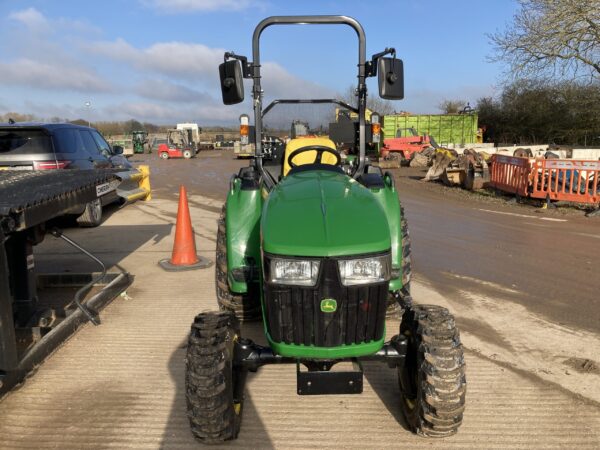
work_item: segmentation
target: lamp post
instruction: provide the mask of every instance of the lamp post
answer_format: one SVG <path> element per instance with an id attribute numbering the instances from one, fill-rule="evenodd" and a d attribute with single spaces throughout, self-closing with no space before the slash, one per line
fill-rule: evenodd
<path id="1" fill-rule="evenodd" d="M 91 101 L 87 100 L 84 104 L 88 111 L 87 115 L 88 117 L 88 127 L 91 127 L 90 119 Z"/>

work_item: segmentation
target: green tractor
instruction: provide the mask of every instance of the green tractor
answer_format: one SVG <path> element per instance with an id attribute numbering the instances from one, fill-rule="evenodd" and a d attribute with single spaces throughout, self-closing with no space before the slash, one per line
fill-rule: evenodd
<path id="1" fill-rule="evenodd" d="M 133 149 L 134 153 L 144 153 L 145 146 L 148 142 L 148 133 L 145 131 L 132 131 L 132 139 Z"/>
<path id="2" fill-rule="evenodd" d="M 264 19 L 253 32 L 253 60 L 228 52 L 219 68 L 224 104 L 235 104 L 244 100 L 243 78 L 252 78 L 256 153 L 250 164 L 231 179 L 227 200 L 218 223 L 216 266 L 216 289 L 220 311 L 197 314 L 191 327 L 186 360 L 186 390 L 188 415 L 194 436 L 203 443 L 218 443 L 238 437 L 242 416 L 246 375 L 267 364 L 294 364 L 297 372 L 297 395 L 362 393 L 363 387 L 362 361 L 381 361 L 383 370 L 396 369 L 399 382 L 399 404 L 411 429 L 421 436 L 443 437 L 455 434 L 461 424 L 465 405 L 466 382 L 463 350 L 453 317 L 446 308 L 433 305 L 413 305 L 409 292 L 410 270 L 410 246 L 407 226 L 392 176 L 369 164 L 365 155 L 367 136 L 375 142 L 380 134 L 367 132 L 365 119 L 366 77 L 378 76 L 380 96 L 387 99 L 403 99 L 403 64 L 389 48 L 367 60 L 364 29 L 355 19 L 344 16 L 281 16 Z M 273 105 L 262 110 L 261 68 L 259 47 L 260 35 L 268 26 L 286 24 L 345 24 L 356 30 L 359 42 L 357 108 L 335 100 L 277 100 L 273 103 L 332 103 L 350 108 L 358 114 L 357 156 L 344 159 L 328 137 L 307 137 L 294 139 L 287 143 L 280 175 L 276 177 L 263 166 L 262 142 L 263 118 Z M 257 344 L 240 333 L 239 321 L 262 318 L 267 346 Z M 399 332 L 386 342 L 386 314 L 389 310 L 401 312 Z"/>

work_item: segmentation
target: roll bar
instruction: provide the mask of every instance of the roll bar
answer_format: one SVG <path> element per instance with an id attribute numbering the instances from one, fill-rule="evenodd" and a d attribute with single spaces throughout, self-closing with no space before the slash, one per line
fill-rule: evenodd
<path id="1" fill-rule="evenodd" d="M 314 24 L 337 24 L 348 25 L 356 31 L 359 40 L 358 57 L 359 61 L 358 68 L 358 104 L 359 126 L 359 163 L 354 175 L 356 179 L 364 169 L 365 163 L 365 145 L 366 141 L 365 122 L 366 100 L 366 72 L 365 68 L 366 58 L 366 40 L 364 30 L 357 20 L 347 16 L 325 15 L 305 16 L 272 16 L 261 21 L 254 30 L 252 43 L 253 61 L 244 68 L 244 72 L 251 72 L 253 80 L 253 91 L 255 128 L 256 164 L 266 183 L 270 184 L 271 177 L 265 176 L 262 160 L 262 147 L 261 143 L 263 114 L 262 109 L 262 101 L 260 51 L 260 38 L 263 31 L 270 26 L 275 25 Z M 270 104 L 265 113 L 275 105 Z"/>

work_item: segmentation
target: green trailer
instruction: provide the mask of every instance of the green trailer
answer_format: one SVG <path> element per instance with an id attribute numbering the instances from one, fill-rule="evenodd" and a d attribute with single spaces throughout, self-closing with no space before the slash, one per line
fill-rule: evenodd
<path id="1" fill-rule="evenodd" d="M 419 136 L 429 135 L 433 137 L 438 144 L 468 144 L 477 143 L 478 131 L 478 116 L 475 112 L 465 114 L 448 114 L 426 115 L 389 115 L 384 117 L 384 123 L 383 127 L 384 139 L 405 136 L 402 132 L 404 130 L 414 129 Z"/>

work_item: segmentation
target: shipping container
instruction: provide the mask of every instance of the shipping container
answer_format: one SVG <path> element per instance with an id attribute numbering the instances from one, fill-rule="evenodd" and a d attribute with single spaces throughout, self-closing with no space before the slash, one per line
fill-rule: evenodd
<path id="1" fill-rule="evenodd" d="M 417 135 L 428 135 L 434 138 L 436 142 L 440 145 L 452 143 L 457 144 L 468 144 L 477 142 L 478 124 L 478 117 L 476 113 L 471 113 L 467 114 L 449 114 L 427 115 L 389 115 L 384 117 L 384 123 L 383 127 L 384 139 L 409 135 L 406 131 L 412 128 L 416 131 Z"/>

